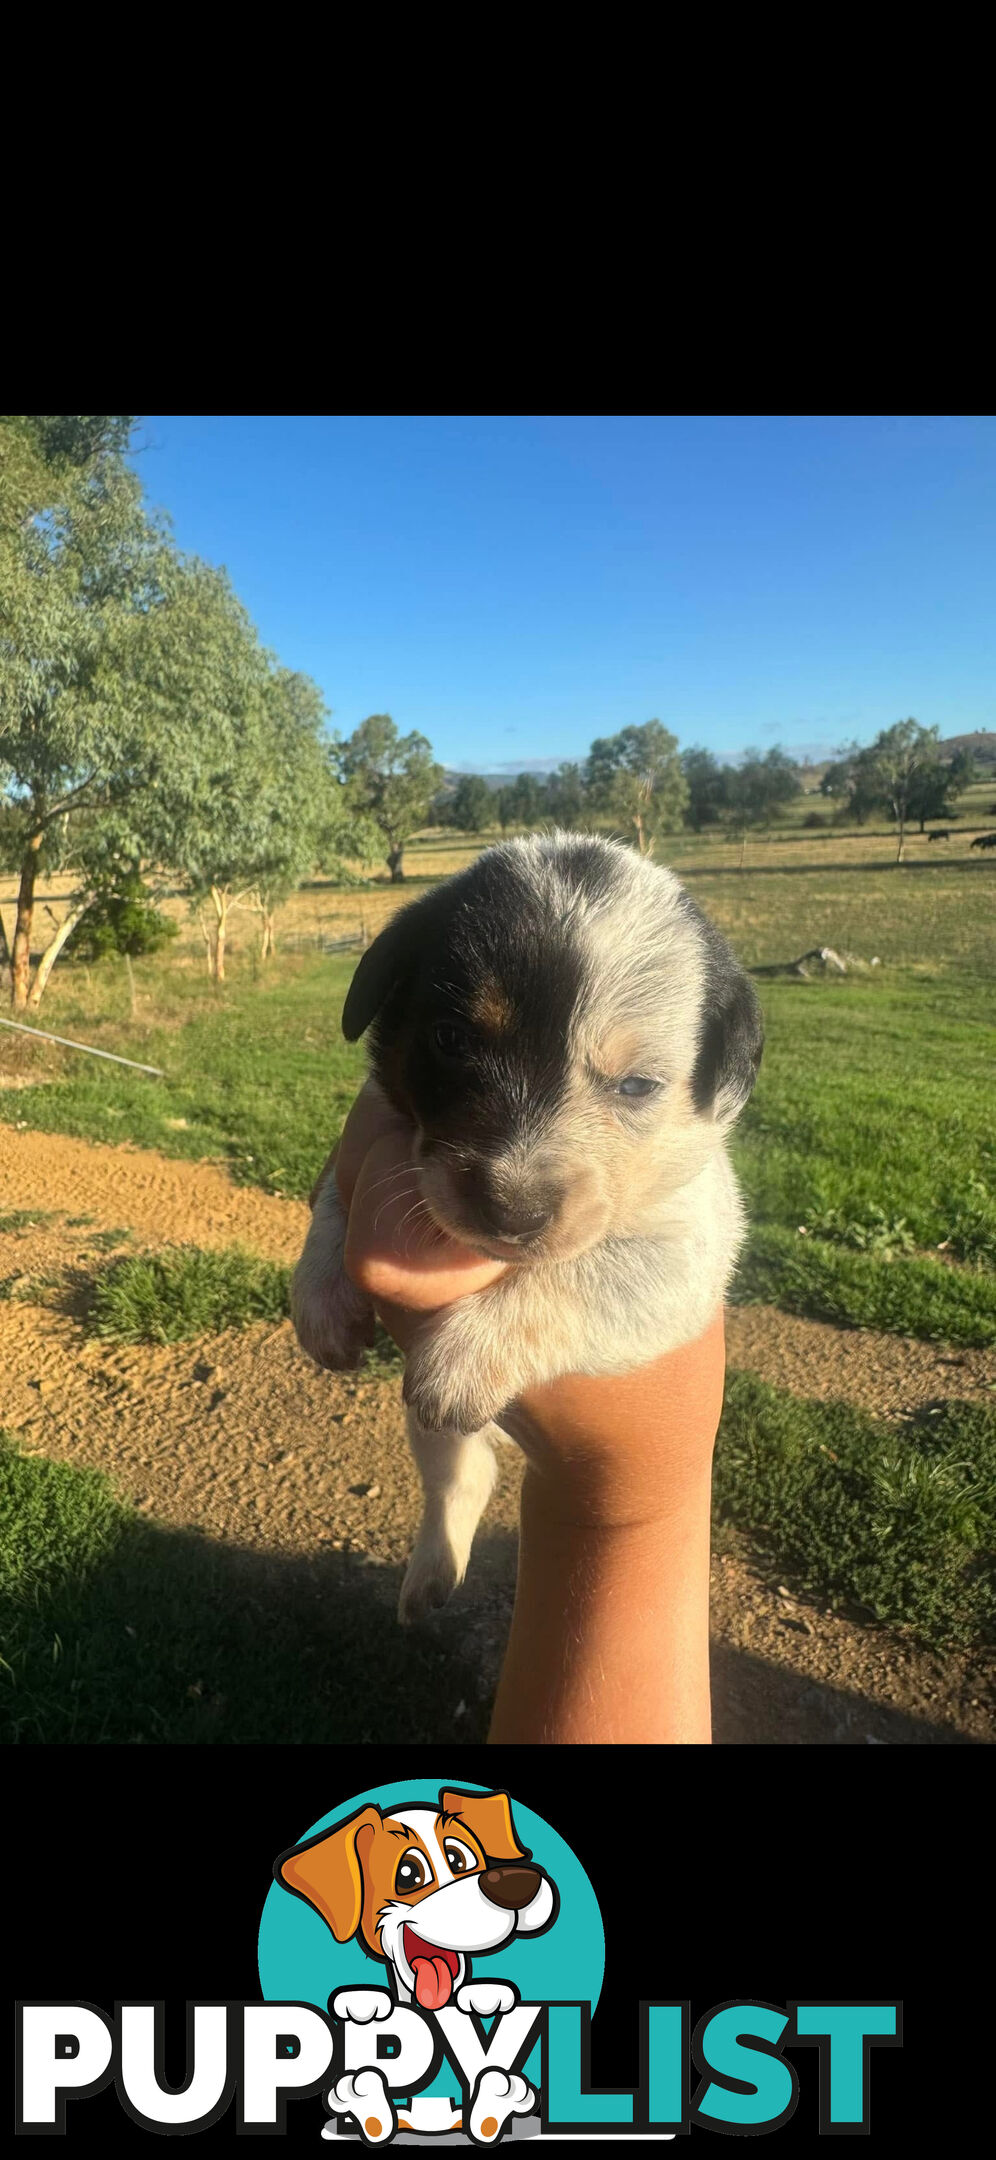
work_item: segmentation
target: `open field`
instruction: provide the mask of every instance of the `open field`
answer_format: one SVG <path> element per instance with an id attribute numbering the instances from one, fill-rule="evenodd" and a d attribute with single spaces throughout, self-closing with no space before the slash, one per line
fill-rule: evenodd
<path id="1" fill-rule="evenodd" d="M 318 941 L 375 930 L 399 902 L 471 858 L 478 845 L 436 833 L 410 848 L 406 886 L 308 887 L 280 913 L 278 965 L 258 966 L 253 918 L 235 918 L 228 985 L 208 984 L 198 934 L 178 901 L 183 933 L 170 952 L 143 963 L 57 967 L 39 1017 L 41 1026 L 164 1068 L 161 1082 L 0 1031 L 0 1316 L 9 1382 L 0 1414 L 14 1445 L 2 1458 L 8 1518 L 27 1526 L 3 1585 L 11 1723 L 19 1738 L 381 1738 L 387 1716 L 398 1737 L 480 1738 L 507 1622 L 513 1580 L 517 1465 L 510 1455 L 468 1585 L 449 1614 L 413 1639 L 395 1636 L 390 1611 L 414 1515 L 395 1376 L 385 1350 L 364 1373 L 336 1381 L 307 1366 L 282 1316 L 286 1267 L 301 1243 L 304 1197 L 362 1074 L 362 1055 L 342 1042 L 337 1019 L 353 959 L 320 952 Z M 991 1739 L 991 1609 L 996 1378 L 996 1158 L 991 1103 L 996 1056 L 996 857 L 967 848 L 996 792 L 990 783 L 948 844 L 910 838 L 907 864 L 894 868 L 892 834 L 790 827 L 747 845 L 684 834 L 666 851 L 749 966 L 771 966 L 821 944 L 881 965 L 826 979 L 759 981 L 769 1039 L 760 1085 L 735 1142 L 754 1227 L 729 1319 L 731 1365 L 774 1386 L 771 1399 L 732 1382 L 718 1474 L 713 1609 L 719 1739 Z M 365 1723 L 350 1695 L 369 1640 L 383 1669 L 382 1714 Z M 263 1630 L 257 1710 L 236 1678 Z M 330 1661 L 332 1623 L 352 1641 L 349 1687 Z M 804 1520 L 837 1526 L 826 1540 L 792 1537 Z M 155 1257 L 176 1244 L 196 1249 L 182 1262 Z M 259 1259 L 206 1263 L 241 1246 Z"/>

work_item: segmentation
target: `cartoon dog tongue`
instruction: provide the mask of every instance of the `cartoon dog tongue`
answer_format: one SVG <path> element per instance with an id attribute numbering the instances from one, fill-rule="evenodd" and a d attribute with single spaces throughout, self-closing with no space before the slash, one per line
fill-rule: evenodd
<path id="1" fill-rule="evenodd" d="M 405 1953 L 414 1976 L 416 2000 L 423 2009 L 434 2011 L 444 2007 L 450 1998 L 454 1980 L 459 1969 L 459 1957 L 451 1950 L 444 1950 L 420 1937 L 413 1928 L 406 1926 L 404 1933 Z"/>
<path id="2" fill-rule="evenodd" d="M 415 1994 L 419 2005 L 427 2010 L 434 2011 L 444 2006 L 448 2002 L 452 1989 L 452 1978 L 449 1963 L 441 1956 L 424 1956 L 414 1956 L 411 1962 L 415 1980 Z"/>

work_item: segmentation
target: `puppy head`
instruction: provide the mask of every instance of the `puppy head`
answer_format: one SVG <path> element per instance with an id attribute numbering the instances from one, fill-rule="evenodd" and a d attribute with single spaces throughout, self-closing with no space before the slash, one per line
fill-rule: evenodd
<path id="1" fill-rule="evenodd" d="M 588 836 L 555 834 L 489 848 L 465 871 L 399 913 L 362 958 L 346 998 L 342 1028 L 350 1041 L 369 1029 L 372 1070 L 394 1105 L 413 1120 L 424 1199 L 440 1226 L 482 1252 L 521 1263 L 569 1258 L 607 1235 L 649 1227 L 655 1205 L 697 1173 L 750 1096 L 761 1057 L 762 1029 L 756 993 L 726 944 L 670 874 L 619 845 Z"/>

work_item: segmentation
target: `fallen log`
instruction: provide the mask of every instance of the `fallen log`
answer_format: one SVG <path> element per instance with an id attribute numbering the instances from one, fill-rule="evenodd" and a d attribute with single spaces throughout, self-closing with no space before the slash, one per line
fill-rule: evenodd
<path id="1" fill-rule="evenodd" d="M 843 957 L 828 946 L 810 949 L 795 960 L 752 967 L 749 971 L 754 977 L 771 978 L 788 975 L 809 979 L 815 974 L 838 973 L 845 976 L 849 969 L 881 966 L 881 960 L 876 956 L 868 963 L 851 954 Z"/>

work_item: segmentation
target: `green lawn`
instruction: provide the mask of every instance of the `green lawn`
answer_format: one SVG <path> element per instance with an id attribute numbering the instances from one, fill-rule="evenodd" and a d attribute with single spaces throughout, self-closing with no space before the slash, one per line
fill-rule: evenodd
<path id="1" fill-rule="evenodd" d="M 800 869 L 710 870 L 708 847 L 685 835 L 679 848 L 692 890 L 753 965 L 789 958 L 817 942 L 883 960 L 882 969 L 828 980 L 759 982 L 769 1037 L 760 1082 L 733 1144 L 751 1215 L 752 1239 L 735 1294 L 835 1320 L 971 1344 L 993 1342 L 996 1251 L 996 1159 L 991 1102 L 996 1064 L 996 947 L 992 935 L 994 866 L 933 862 L 898 872 L 835 864 L 831 839 L 799 846 Z M 236 1178 L 271 1191 L 305 1195 L 363 1075 L 362 1049 L 343 1043 L 338 1020 L 353 958 L 293 957 L 269 973 L 236 958 L 228 986 L 213 993 L 201 973 L 169 954 L 135 965 L 139 1017 L 130 1017 L 128 981 L 120 964 L 57 973 L 43 1019 L 53 1029 L 165 1068 L 162 1082 L 52 1048 L 0 1045 L 46 1083 L 0 1096 L 4 1116 L 33 1126 L 108 1141 L 127 1139 L 177 1156 L 223 1160 Z"/>
<path id="2" fill-rule="evenodd" d="M 299 1563 L 243 1553 L 151 1523 L 118 1498 L 103 1475 L 26 1455 L 0 1435 L 0 1742 L 304 1742 L 370 1739 L 365 1703 L 395 1703 L 399 1741 L 443 1730 L 449 1713 L 455 1739 L 481 1739 L 486 1718 L 473 1673 L 462 1664 L 460 1614 L 415 1637 L 395 1627 L 395 1571 L 369 1570 L 348 1554 Z M 996 1637 L 996 1409 L 955 1405 L 925 1425 L 897 1432 L 839 1404 L 803 1402 L 735 1373 L 729 1383 L 716 1459 L 714 1510 L 718 1543 L 728 1523 L 746 1534 L 776 1579 L 837 1608 L 908 1630 L 912 1638 L 934 1648 L 989 1643 Z"/>

